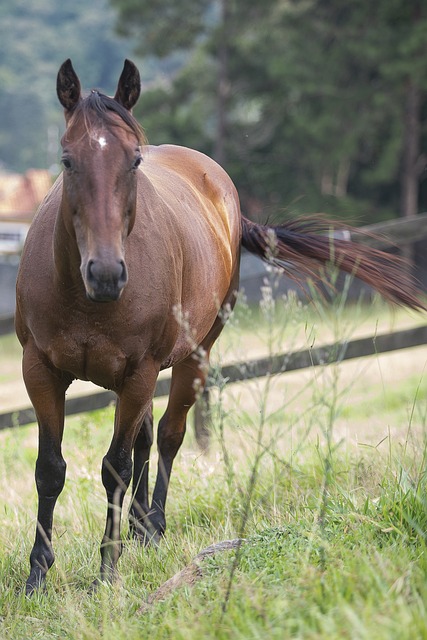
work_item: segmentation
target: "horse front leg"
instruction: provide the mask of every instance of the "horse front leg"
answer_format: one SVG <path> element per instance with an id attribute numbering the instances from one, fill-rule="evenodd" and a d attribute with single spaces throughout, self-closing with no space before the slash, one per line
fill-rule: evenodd
<path id="1" fill-rule="evenodd" d="M 129 513 L 129 519 L 130 535 L 139 540 L 145 542 L 147 535 L 147 517 L 149 513 L 148 480 L 150 452 L 153 440 L 153 411 L 152 404 L 143 420 L 135 441 L 134 448 L 134 461 L 133 474 L 132 497 Z"/>
<path id="2" fill-rule="evenodd" d="M 57 499 L 64 486 L 66 470 L 66 463 L 62 456 L 61 447 L 64 423 L 65 392 L 71 382 L 62 378 L 47 366 L 34 345 L 30 343 L 24 348 L 23 367 L 24 380 L 38 420 L 39 432 L 38 456 L 36 464 L 35 477 L 38 495 L 38 508 L 35 540 L 30 557 L 30 574 L 26 583 L 26 594 L 30 595 L 44 585 L 47 572 L 54 562 L 54 554 L 52 546 L 53 513 Z"/>
<path id="3" fill-rule="evenodd" d="M 136 375 L 127 379 L 120 391 L 116 409 L 114 433 L 110 447 L 103 459 L 102 466 L 102 481 L 107 495 L 107 514 L 104 534 L 101 545 L 101 559 L 100 580 L 109 582 L 113 581 L 116 573 L 116 566 L 122 550 L 121 535 L 121 517 L 124 497 L 132 478 L 132 452 L 141 424 L 142 419 L 149 409 L 151 403 L 159 368 L 154 364 L 148 364 Z"/>

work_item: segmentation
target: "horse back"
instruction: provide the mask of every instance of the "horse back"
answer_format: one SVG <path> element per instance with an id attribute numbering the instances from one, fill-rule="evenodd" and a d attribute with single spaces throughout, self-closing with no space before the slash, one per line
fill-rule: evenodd
<path id="1" fill-rule="evenodd" d="M 214 233 L 216 242 L 231 247 L 235 250 L 240 241 L 240 211 L 238 194 L 232 181 L 226 172 L 215 162 L 204 154 L 188 148 L 172 145 L 162 145 L 160 146 L 148 146 L 144 154 L 144 161 L 141 166 L 141 170 L 150 180 L 159 196 L 173 205 L 171 200 L 179 201 L 181 205 L 190 204 L 192 195 L 196 207 L 188 211 L 188 216 L 180 218 L 184 225 L 203 220 Z"/>
<path id="2" fill-rule="evenodd" d="M 189 303 L 194 309 L 198 297 L 202 298 L 205 309 L 209 298 L 208 291 L 214 299 L 213 305 L 217 310 L 219 304 L 223 303 L 232 282 L 236 283 L 235 277 L 239 267 L 241 230 L 241 218 L 239 200 L 234 184 L 226 172 L 216 163 L 204 154 L 187 148 L 170 145 L 164 145 L 156 147 L 149 146 L 143 154 L 144 160 L 141 166 L 141 172 L 144 178 L 141 182 L 141 198 L 137 217 L 146 232 L 148 220 L 151 234 L 160 231 L 170 241 L 172 249 L 166 247 L 162 250 L 169 255 L 182 255 L 183 304 Z"/>

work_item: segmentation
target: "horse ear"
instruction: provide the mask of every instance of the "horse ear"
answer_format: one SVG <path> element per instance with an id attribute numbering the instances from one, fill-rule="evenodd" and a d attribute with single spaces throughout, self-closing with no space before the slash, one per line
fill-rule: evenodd
<path id="1" fill-rule="evenodd" d="M 141 88 L 140 75 L 138 70 L 134 63 L 127 59 L 126 58 L 124 65 L 118 84 L 114 99 L 124 107 L 130 111 L 136 103 L 139 97 Z"/>
<path id="2" fill-rule="evenodd" d="M 70 59 L 67 59 L 60 67 L 57 77 L 57 95 L 60 102 L 67 112 L 71 112 L 77 105 L 81 98 L 81 87 L 79 79 L 73 67 Z"/>

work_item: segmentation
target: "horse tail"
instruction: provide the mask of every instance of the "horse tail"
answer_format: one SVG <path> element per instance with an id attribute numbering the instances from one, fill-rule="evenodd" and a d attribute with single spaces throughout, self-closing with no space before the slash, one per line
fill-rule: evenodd
<path id="1" fill-rule="evenodd" d="M 338 269 L 356 276 L 378 291 L 386 300 L 417 310 L 427 310 L 425 303 L 421 300 L 422 294 L 417 288 L 404 260 L 394 255 L 350 240 L 350 228 L 341 227 L 343 238 L 334 237 L 333 229 L 338 228 L 336 224 L 328 220 L 308 217 L 296 220 L 291 220 L 279 225 L 270 226 L 255 223 L 242 216 L 242 246 L 268 263 L 279 267 L 297 281 L 302 275 L 318 281 L 322 279 L 322 265 L 335 265 Z M 295 275 L 296 268 L 299 276 Z"/>

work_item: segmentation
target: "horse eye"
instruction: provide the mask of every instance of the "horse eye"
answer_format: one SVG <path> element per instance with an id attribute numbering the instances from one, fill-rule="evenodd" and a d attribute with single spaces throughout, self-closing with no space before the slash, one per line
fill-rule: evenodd
<path id="1" fill-rule="evenodd" d="M 72 166 L 71 160 L 69 158 L 65 157 L 63 158 L 62 159 L 62 163 L 65 169 L 70 170 Z"/>
<path id="2" fill-rule="evenodd" d="M 140 156 L 138 156 L 135 160 L 133 165 L 133 169 L 136 170 L 140 165 L 142 161 L 142 157 Z"/>

